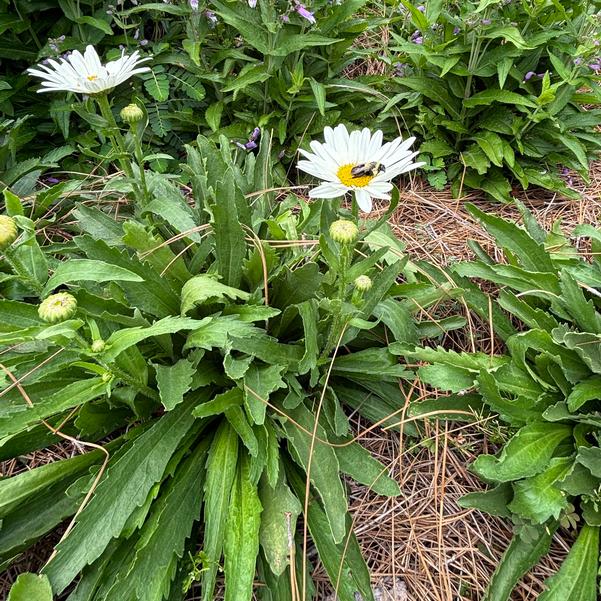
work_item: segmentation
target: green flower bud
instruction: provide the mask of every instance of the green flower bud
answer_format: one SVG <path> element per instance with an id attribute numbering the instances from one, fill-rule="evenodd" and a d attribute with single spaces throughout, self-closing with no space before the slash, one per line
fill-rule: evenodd
<path id="1" fill-rule="evenodd" d="M 350 244 L 356 241 L 359 232 L 358 227 L 352 221 L 346 220 L 337 220 L 330 225 L 330 235 L 334 241 L 344 244 Z"/>
<path id="2" fill-rule="evenodd" d="M 371 278 L 366 275 L 362 275 L 357 277 L 354 281 L 355 288 L 360 292 L 366 292 L 372 288 L 372 282 Z"/>
<path id="3" fill-rule="evenodd" d="M 140 121 L 144 118 L 144 113 L 138 105 L 134 104 L 129 104 L 121 110 L 120 115 L 123 122 L 130 124 L 134 124 Z"/>
<path id="4" fill-rule="evenodd" d="M 55 294 L 51 295 L 42 301 L 38 308 L 38 313 L 40 318 L 49 323 L 57 323 L 71 318 L 77 312 L 77 301 L 75 297 L 70 294 L 65 292 Z"/>
<path id="5" fill-rule="evenodd" d="M 103 351 L 106 345 L 104 340 L 100 339 L 96 340 L 94 340 L 91 345 L 91 351 L 94 353 L 98 353 Z"/>
<path id="6" fill-rule="evenodd" d="M 18 235 L 17 225 L 15 221 L 12 217 L 5 215 L 0 215 L 0 250 L 3 250 L 12 244 L 16 239 Z"/>

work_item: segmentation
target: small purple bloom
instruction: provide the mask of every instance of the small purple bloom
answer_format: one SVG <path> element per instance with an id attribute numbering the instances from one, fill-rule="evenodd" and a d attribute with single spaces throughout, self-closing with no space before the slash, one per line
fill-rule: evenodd
<path id="1" fill-rule="evenodd" d="M 218 19 L 214 12 L 210 10 L 205 10 L 204 15 L 209 22 L 211 28 L 215 27 L 218 21 Z"/>
<path id="2" fill-rule="evenodd" d="M 199 0 L 189 0 L 190 8 L 191 6 L 192 10 L 197 11 L 199 6 Z"/>
<path id="3" fill-rule="evenodd" d="M 526 73 L 524 77 L 524 81 L 529 81 L 532 77 L 536 75 L 536 73 L 532 71 L 530 71 Z"/>
<path id="4" fill-rule="evenodd" d="M 50 184 L 57 184 L 61 181 L 60 180 L 54 177 L 49 176 L 45 178 L 46 182 Z"/>
<path id="5" fill-rule="evenodd" d="M 417 5 L 417 10 L 421 12 L 421 13 L 425 13 L 426 9 L 424 5 L 419 5 L 418 7 Z"/>
<path id="6" fill-rule="evenodd" d="M 594 46 L 599 46 L 601 43 L 599 40 L 594 40 L 593 43 Z"/>
<path id="7" fill-rule="evenodd" d="M 481 23 L 486 26 L 491 24 L 492 22 L 492 20 L 490 19 L 482 19 Z"/>
<path id="8" fill-rule="evenodd" d="M 289 16 L 286 14 L 282 14 L 280 17 L 281 21 L 284 23 L 289 23 L 290 21 Z"/>
<path id="9" fill-rule="evenodd" d="M 461 30 L 457 25 L 455 28 L 454 26 L 453 33 L 454 35 L 458 35 L 461 31 Z"/>
<path id="10" fill-rule="evenodd" d="M 257 0 L 248 0 L 248 4 L 251 8 L 255 8 L 257 4 Z"/>
<path id="11" fill-rule="evenodd" d="M 406 73 L 406 68 L 409 66 L 405 63 L 397 62 L 393 65 L 395 69 L 395 75 L 398 77 L 405 77 Z"/>
<path id="12" fill-rule="evenodd" d="M 144 39 L 140 40 L 139 44 L 142 46 L 144 46 L 148 45 L 149 41 L 147 39 Z"/>
<path id="13" fill-rule="evenodd" d="M 583 61 L 584 60 L 580 57 L 574 59 L 573 64 L 574 62 L 574 65 L 578 66 L 582 65 Z"/>
<path id="14" fill-rule="evenodd" d="M 423 37 L 420 31 L 416 30 L 412 35 L 411 37 L 411 41 L 416 44 L 420 45 L 423 44 Z"/>
<path id="15" fill-rule="evenodd" d="M 261 131 L 259 127 L 255 127 L 249 139 L 249 142 L 253 142 L 257 140 L 259 137 L 261 133 Z"/>
<path id="16" fill-rule="evenodd" d="M 254 141 L 250 141 L 243 145 L 246 150 L 252 150 L 257 148 L 258 146 L 256 142 Z"/>
<path id="17" fill-rule="evenodd" d="M 601 70 L 601 63 L 599 62 L 595 62 L 597 63 L 591 63 L 588 65 L 591 70 L 597 71 Z"/>
<path id="18" fill-rule="evenodd" d="M 309 11 L 303 4 L 297 3 L 295 7 L 296 12 L 302 17 L 309 21 L 310 23 L 315 24 L 316 20 L 312 12 Z"/>

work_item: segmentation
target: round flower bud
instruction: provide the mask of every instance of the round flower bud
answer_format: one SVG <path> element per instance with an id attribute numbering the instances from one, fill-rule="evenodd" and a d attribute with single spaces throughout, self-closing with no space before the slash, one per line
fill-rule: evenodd
<path id="1" fill-rule="evenodd" d="M 0 215 L 0 250 L 3 250 L 12 244 L 16 239 L 18 235 L 17 225 L 14 219 L 6 215 Z"/>
<path id="2" fill-rule="evenodd" d="M 344 244 L 351 244 L 357 239 L 358 233 L 358 227 L 352 221 L 346 220 L 337 220 L 330 225 L 330 235 L 334 241 Z"/>
<path id="3" fill-rule="evenodd" d="M 372 282 L 371 278 L 366 275 L 361 275 L 354 280 L 354 284 L 356 289 L 361 292 L 367 292 L 372 286 Z"/>
<path id="4" fill-rule="evenodd" d="M 120 115 L 121 119 L 126 123 L 130 124 L 134 124 L 140 121 L 144 118 L 144 113 L 138 105 L 134 104 L 129 104 L 121 110 Z"/>
<path id="5" fill-rule="evenodd" d="M 38 313 L 40 318 L 49 323 L 57 323 L 71 318 L 77 312 L 77 301 L 75 297 L 70 294 L 65 292 L 55 294 L 51 295 L 42 301 L 38 308 Z"/>
<path id="6" fill-rule="evenodd" d="M 105 347 L 105 341 L 101 339 L 97 339 L 99 340 L 94 340 L 91 345 L 91 351 L 94 353 L 98 353 L 103 351 Z"/>

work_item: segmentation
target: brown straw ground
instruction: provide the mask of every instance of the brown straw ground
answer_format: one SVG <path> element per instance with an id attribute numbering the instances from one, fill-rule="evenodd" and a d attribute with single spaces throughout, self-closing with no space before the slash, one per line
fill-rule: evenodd
<path id="1" fill-rule="evenodd" d="M 485 487 L 467 468 L 480 453 L 496 451 L 488 440 L 498 440 L 499 434 L 491 422 L 465 425 L 432 421 L 422 425 L 424 435 L 418 442 L 391 431 L 375 430 L 361 439 L 362 444 L 388 468 L 401 487 L 401 495 L 391 499 L 378 496 L 364 486 L 349 482 L 349 499 L 358 540 L 371 571 L 376 601 L 477 601 L 481 599 L 492 574 L 511 538 L 511 526 L 504 520 L 459 507 L 456 500 L 468 492 L 481 490 Z M 486 200 L 474 193 L 458 201 L 445 192 L 438 192 L 415 180 L 402 192 L 400 204 L 389 222 L 413 259 L 424 259 L 442 265 L 472 257 L 465 242 L 475 238 L 497 261 L 502 259 L 490 238 L 463 207 L 466 201 L 474 202 L 481 210 L 519 221 L 521 217 L 516 207 Z M 601 165 L 600 161 L 591 168 L 591 182 L 586 186 L 577 180 L 575 185 L 582 193 L 581 200 L 571 201 L 540 191 L 521 193 L 520 198 L 547 230 L 560 218 L 564 233 L 568 234 L 580 223 L 597 224 L 601 208 Z M 541 593 L 543 580 L 556 571 L 566 553 L 573 533 L 562 529 L 555 538 L 551 551 L 514 591 L 511 601 L 532 601 Z M 23 571 L 36 571 L 45 563 L 61 533 L 60 529 L 33 546 L 13 567 L 0 574 L 0 599 L 5 599 L 16 576 Z M 82 452 L 69 442 L 0 464 L 0 475 L 7 476 Z M 477 331 L 463 337 L 455 333 L 444 342 L 462 350 L 471 350 L 476 339 L 480 350 L 490 351 L 494 342 L 488 334 L 488 324 L 476 320 L 472 325 Z M 323 567 L 318 563 L 313 576 L 318 588 L 317 601 L 335 601 Z M 367 424 L 354 417 L 354 427 L 357 432 L 365 430 Z M 310 547 L 308 556 L 316 562 L 316 552 Z M 386 206 L 376 207 L 375 216 L 385 211 Z M 198 600 L 197 591 L 192 591 L 189 600 Z"/>

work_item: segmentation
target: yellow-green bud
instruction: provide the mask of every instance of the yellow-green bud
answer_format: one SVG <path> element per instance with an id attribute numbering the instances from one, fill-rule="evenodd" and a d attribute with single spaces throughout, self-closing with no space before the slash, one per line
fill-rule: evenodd
<path id="1" fill-rule="evenodd" d="M 104 340 L 100 339 L 96 340 L 94 340 L 91 345 L 91 349 L 93 353 L 98 353 L 103 351 L 106 345 Z"/>
<path id="2" fill-rule="evenodd" d="M 144 118 L 144 113 L 138 105 L 134 104 L 130 104 L 121 109 L 120 116 L 123 122 L 130 124 L 134 124 L 140 121 Z"/>
<path id="3" fill-rule="evenodd" d="M 16 239 L 18 235 L 17 225 L 15 221 L 12 217 L 5 215 L 0 215 L 0 250 L 3 250 L 12 244 Z"/>
<path id="4" fill-rule="evenodd" d="M 361 292 L 366 292 L 372 288 L 372 282 L 371 278 L 366 275 L 361 275 L 354 280 L 354 284 L 356 289 Z"/>
<path id="5" fill-rule="evenodd" d="M 101 377 L 103 382 L 106 383 L 107 383 L 112 379 L 113 375 L 111 372 L 104 372 Z"/>
<path id="6" fill-rule="evenodd" d="M 330 225 L 330 235 L 334 241 L 344 244 L 351 244 L 356 240 L 359 232 L 357 226 L 352 221 L 346 220 L 337 220 Z"/>
<path id="7" fill-rule="evenodd" d="M 77 312 L 77 301 L 75 297 L 70 294 L 65 292 L 55 294 L 51 295 L 42 301 L 38 308 L 38 314 L 41 319 L 49 323 L 57 323 L 71 318 Z"/>

